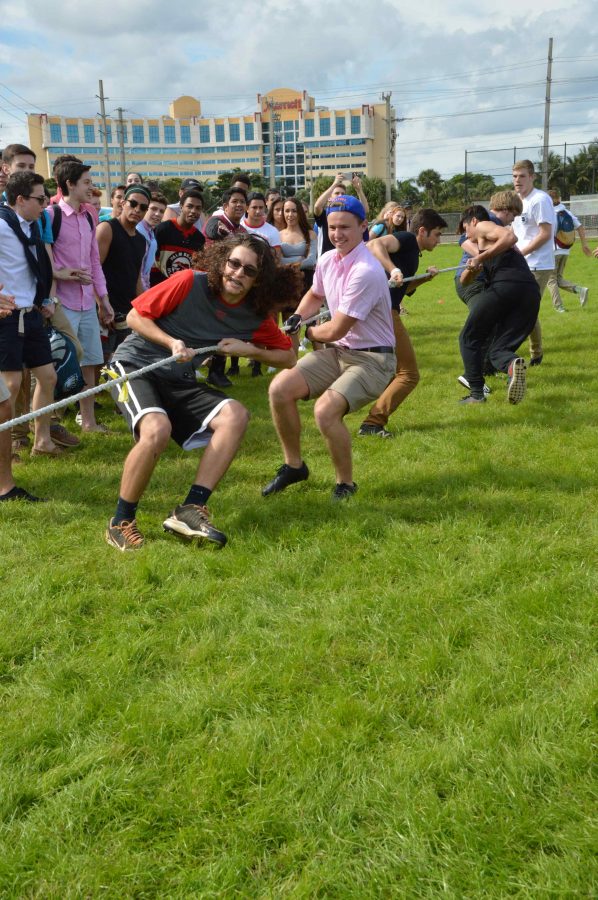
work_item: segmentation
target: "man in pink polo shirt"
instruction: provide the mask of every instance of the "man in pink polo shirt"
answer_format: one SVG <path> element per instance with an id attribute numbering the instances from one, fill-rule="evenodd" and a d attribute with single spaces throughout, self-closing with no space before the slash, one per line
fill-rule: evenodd
<path id="1" fill-rule="evenodd" d="M 47 208 L 56 234 L 52 249 L 55 274 L 57 281 L 56 293 L 69 322 L 83 349 L 83 356 L 80 361 L 86 388 L 95 386 L 95 367 L 104 362 L 95 296 L 99 297 L 99 315 L 105 327 L 113 321 L 114 314 L 107 295 L 106 283 L 99 256 L 95 220 L 86 206 L 91 201 L 93 184 L 89 172 L 91 167 L 73 160 L 63 162 L 57 169 L 56 178 L 63 195 L 57 206 Z M 105 426 L 96 423 L 93 396 L 80 400 L 82 430 L 86 432 L 106 431 Z"/>
<path id="2" fill-rule="evenodd" d="M 317 264 L 312 288 L 307 291 L 294 314 L 286 323 L 291 333 L 298 332 L 302 321 L 317 313 L 326 297 L 332 320 L 307 328 L 309 340 L 329 345 L 325 349 L 304 356 L 294 368 L 280 373 L 272 380 L 269 393 L 272 416 L 284 454 L 284 462 L 273 480 L 261 491 L 264 497 L 308 478 L 309 472 L 301 454 L 301 422 L 297 406 L 299 400 L 317 399 L 314 409 L 316 424 L 326 441 L 336 474 L 336 485 L 333 491 L 333 500 L 347 499 L 356 492 L 352 469 L 351 437 L 343 421 L 346 414 L 359 409 L 376 398 L 393 378 L 396 359 L 390 295 L 386 272 L 363 243 L 363 234 L 367 226 L 365 208 L 355 197 L 340 195 L 331 201 L 326 210 L 329 237 L 335 249 L 323 254 Z"/>

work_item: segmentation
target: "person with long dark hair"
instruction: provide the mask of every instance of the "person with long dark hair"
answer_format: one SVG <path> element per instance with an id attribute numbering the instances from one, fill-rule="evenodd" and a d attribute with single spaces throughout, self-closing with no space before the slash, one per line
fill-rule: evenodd
<path id="1" fill-rule="evenodd" d="M 211 523 L 206 506 L 212 492 L 233 461 L 248 424 L 249 414 L 241 404 L 205 383 L 198 383 L 194 361 L 199 347 L 217 345 L 221 354 L 254 359 L 279 368 L 292 368 L 297 361 L 289 338 L 279 330 L 272 316 L 281 296 L 299 298 L 301 291 L 296 271 L 279 267 L 269 246 L 262 239 L 242 233 L 206 247 L 193 261 L 197 268 L 181 271 L 137 297 L 126 320 L 133 333 L 119 346 L 112 363 L 120 376 L 153 362 L 177 355 L 174 361 L 129 383 L 126 400 L 116 387 L 112 393 L 137 442 L 125 461 L 117 507 L 105 534 L 109 544 L 124 552 L 140 548 L 144 542 L 136 522 L 136 510 L 158 460 L 171 436 L 185 450 L 205 447 L 192 487 L 163 523 L 166 531 L 224 546 L 227 537 Z"/>
<path id="2" fill-rule="evenodd" d="M 540 304 L 540 289 L 523 255 L 515 246 L 518 238 L 508 226 L 516 216 L 515 206 L 502 220 L 502 225 L 492 221 L 488 212 L 476 206 L 464 210 L 460 225 L 468 240 L 477 246 L 477 254 L 469 259 L 460 277 L 462 285 L 467 286 L 483 270 L 485 280 L 483 289 L 468 301 L 469 314 L 459 337 L 460 349 L 471 393 L 459 402 L 463 404 L 485 403 L 483 364 L 488 341 L 491 336 L 488 357 L 495 369 L 508 374 L 507 398 L 510 403 L 518 404 L 526 393 L 526 367 L 524 359 L 517 355 L 517 350 L 530 334 L 536 323 Z M 496 211 L 499 205 L 495 196 L 490 199 L 490 209 Z M 518 197 L 513 193 L 513 203 Z"/>

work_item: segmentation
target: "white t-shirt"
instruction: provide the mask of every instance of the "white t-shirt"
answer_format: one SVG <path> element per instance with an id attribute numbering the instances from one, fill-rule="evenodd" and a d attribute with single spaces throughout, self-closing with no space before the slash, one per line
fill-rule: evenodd
<path id="1" fill-rule="evenodd" d="M 550 223 L 552 230 L 552 238 L 547 241 L 540 247 L 525 257 L 531 270 L 554 270 L 554 237 L 556 221 L 556 215 L 551 197 L 544 191 L 534 188 L 525 198 L 521 198 L 523 205 L 522 215 L 515 218 L 512 227 L 518 239 L 517 248 L 523 252 L 527 246 L 539 233 L 539 224 Z"/>
<path id="2" fill-rule="evenodd" d="M 250 225 L 245 217 L 242 221 L 243 226 L 248 233 L 260 236 L 272 247 L 280 247 L 281 245 L 280 233 L 276 227 L 266 222 L 257 228 Z"/>
<path id="3" fill-rule="evenodd" d="M 559 212 L 564 210 L 569 213 L 573 221 L 574 227 L 577 230 L 581 225 L 581 223 L 573 213 L 565 207 L 565 206 L 562 202 L 554 207 L 555 215 Z M 555 256 L 569 255 L 571 248 L 562 248 L 558 246 L 555 241 Z"/>

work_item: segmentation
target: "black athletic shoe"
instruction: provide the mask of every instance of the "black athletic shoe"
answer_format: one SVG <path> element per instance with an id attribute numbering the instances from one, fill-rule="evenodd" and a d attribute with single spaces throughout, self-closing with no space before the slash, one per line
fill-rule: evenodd
<path id="1" fill-rule="evenodd" d="M 209 372 L 206 380 L 208 384 L 216 387 L 223 388 L 229 387 L 233 385 L 233 383 L 225 374 L 218 372 Z"/>
<path id="2" fill-rule="evenodd" d="M 358 436 L 377 436 L 383 438 L 393 438 L 394 436 L 390 431 L 386 430 L 383 426 L 374 424 L 362 423 L 358 431 Z"/>
<path id="3" fill-rule="evenodd" d="M 332 500 L 336 502 L 337 501 L 347 500 L 357 492 L 358 488 L 355 483 L 350 484 L 344 483 L 337 483 L 332 493 Z"/>
<path id="4" fill-rule="evenodd" d="M 231 364 L 226 374 L 227 375 L 238 376 L 240 373 L 240 369 L 237 357 Z"/>
<path id="5" fill-rule="evenodd" d="M 47 502 L 46 498 L 41 498 L 31 494 L 23 488 L 15 486 L 8 492 L 0 496 L 0 502 L 8 502 L 20 500 L 28 502 Z"/>
<path id="6" fill-rule="evenodd" d="M 137 526 L 136 520 L 122 521 L 118 524 L 114 524 L 114 520 L 112 518 L 105 533 L 106 540 L 108 544 L 123 552 L 138 550 L 143 546 L 144 539 Z"/>
<path id="7" fill-rule="evenodd" d="M 251 373 L 251 377 L 257 377 L 262 376 L 262 372 L 261 363 L 257 362 L 258 361 L 253 361 L 251 368 L 252 369 Z"/>
<path id="8" fill-rule="evenodd" d="M 262 496 L 266 497 L 268 495 L 282 491 L 290 485 L 305 480 L 309 477 L 309 471 L 304 461 L 299 468 L 295 468 L 288 465 L 284 464 L 279 468 L 274 479 L 265 486 L 262 490 Z"/>
<path id="9" fill-rule="evenodd" d="M 543 354 L 539 356 L 534 358 L 530 358 L 529 367 L 538 366 L 542 363 L 543 359 Z"/>
<path id="10" fill-rule="evenodd" d="M 178 505 L 171 514 L 163 523 L 164 530 L 172 533 L 176 533 L 188 538 L 198 538 L 212 542 L 223 548 L 227 541 L 226 535 L 214 527 L 210 521 L 208 511 L 205 506 L 193 504 Z"/>

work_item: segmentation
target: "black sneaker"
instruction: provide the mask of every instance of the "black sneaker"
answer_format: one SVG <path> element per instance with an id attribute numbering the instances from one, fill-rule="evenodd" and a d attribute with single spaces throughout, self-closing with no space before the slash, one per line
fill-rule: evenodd
<path id="1" fill-rule="evenodd" d="M 261 363 L 257 361 L 253 361 L 251 368 L 251 377 L 257 377 L 262 376 L 262 372 Z"/>
<path id="2" fill-rule="evenodd" d="M 232 361 L 230 366 L 226 373 L 226 375 L 238 376 L 240 373 L 240 369 L 238 361 L 238 357 L 233 361 Z"/>
<path id="3" fill-rule="evenodd" d="M 536 357 L 532 358 L 531 358 L 529 363 L 530 367 L 537 366 L 538 366 L 542 363 L 543 359 L 543 354 L 540 355 Z"/>
<path id="4" fill-rule="evenodd" d="M 512 404 L 518 404 L 524 398 L 526 391 L 526 365 L 523 358 L 514 358 L 508 368 L 507 400 Z"/>
<path id="5" fill-rule="evenodd" d="M 223 548 L 227 541 L 226 535 L 214 527 L 210 521 L 207 507 L 195 504 L 184 504 L 176 507 L 169 517 L 162 523 L 165 531 L 178 534 L 188 538 L 200 538 L 214 543 Z"/>
<path id="6" fill-rule="evenodd" d="M 31 494 L 23 488 L 15 486 L 8 492 L 0 496 L 0 502 L 8 502 L 20 500 L 28 502 L 47 502 L 46 498 L 41 498 Z"/>
<path id="7" fill-rule="evenodd" d="M 354 483 L 350 484 L 344 483 L 337 483 L 332 493 L 332 501 L 338 501 L 347 500 L 357 492 L 358 486 Z"/>
<path id="8" fill-rule="evenodd" d="M 366 423 L 362 423 L 357 434 L 360 436 L 377 436 L 383 438 L 394 438 L 393 434 L 380 425 Z"/>
<path id="9" fill-rule="evenodd" d="M 274 493 L 280 492 L 290 485 L 305 480 L 309 477 L 309 469 L 303 461 L 301 466 L 297 468 L 284 464 L 279 468 L 274 479 L 262 489 L 262 496 L 267 496 Z"/>
<path id="10" fill-rule="evenodd" d="M 119 550 L 123 552 L 136 550 L 141 548 L 144 542 L 144 538 L 138 530 L 136 520 L 134 519 L 130 521 L 125 520 L 116 525 L 112 518 L 105 533 L 107 543 Z"/>
<path id="11" fill-rule="evenodd" d="M 470 391 L 470 385 L 464 374 L 457 377 L 457 381 L 463 386 Z M 488 397 L 491 393 L 491 389 L 488 385 L 484 384 L 483 389 L 484 396 Z"/>
<path id="12" fill-rule="evenodd" d="M 215 387 L 224 388 L 232 386 L 233 382 L 223 373 L 210 371 L 206 379 L 207 383 Z"/>

